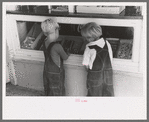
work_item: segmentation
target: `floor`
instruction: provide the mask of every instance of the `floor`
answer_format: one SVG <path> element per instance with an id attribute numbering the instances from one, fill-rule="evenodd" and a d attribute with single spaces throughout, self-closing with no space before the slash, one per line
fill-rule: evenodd
<path id="1" fill-rule="evenodd" d="M 34 89 L 25 88 L 20 86 L 16 86 L 12 84 L 10 82 L 6 84 L 6 96 L 44 96 L 44 94 L 42 91 L 32 90 Z"/>
<path id="2" fill-rule="evenodd" d="M 115 81 L 114 84 L 114 92 L 116 97 L 140 97 L 144 96 L 145 92 L 145 82 L 143 78 L 144 77 L 139 76 L 125 75 L 121 75 L 117 73 L 114 76 Z M 44 96 L 44 95 L 43 91 L 35 90 L 27 88 L 28 87 L 16 86 L 14 85 L 9 82 L 9 83 L 6 84 L 6 96 Z M 78 89 L 77 88 L 79 87 L 76 87 L 77 90 L 74 91 L 78 91 Z M 73 90 L 68 90 L 71 91 Z M 76 94 L 75 92 L 74 94 Z M 70 96 L 69 94 L 68 96 Z M 72 89 L 72 86 L 71 87 Z M 72 93 L 71 94 L 72 96 Z"/>

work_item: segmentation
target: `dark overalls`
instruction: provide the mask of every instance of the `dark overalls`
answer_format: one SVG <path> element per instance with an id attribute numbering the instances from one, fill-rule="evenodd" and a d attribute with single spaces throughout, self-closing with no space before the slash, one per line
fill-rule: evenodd
<path id="1" fill-rule="evenodd" d="M 65 91 L 64 82 L 65 74 L 63 66 L 63 61 L 64 60 L 60 59 L 60 68 L 54 63 L 51 57 L 51 49 L 55 43 L 58 43 L 56 42 L 52 42 L 52 44 L 51 42 L 46 50 L 45 44 L 43 44 L 45 59 L 44 67 L 43 76 L 43 80 L 45 95 L 48 96 L 63 96 L 65 95 Z"/>
<path id="2" fill-rule="evenodd" d="M 107 45 L 105 42 L 105 46 L 102 48 L 98 47 L 97 45 L 89 46 L 90 49 L 95 49 L 97 51 L 95 60 L 94 60 L 92 69 L 90 70 L 89 68 L 87 78 L 87 84 L 88 92 L 87 96 L 114 96 L 113 81 L 113 72 L 112 68 L 109 54 Z"/>

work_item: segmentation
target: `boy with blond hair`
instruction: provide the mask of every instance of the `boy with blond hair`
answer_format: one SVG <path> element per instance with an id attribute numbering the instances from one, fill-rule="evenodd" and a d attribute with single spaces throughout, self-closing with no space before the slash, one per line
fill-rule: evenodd
<path id="1" fill-rule="evenodd" d="M 87 87 L 88 91 L 87 96 L 114 96 L 113 82 L 113 78 L 112 61 L 113 56 L 112 51 L 112 49 L 109 43 L 106 39 L 103 38 L 102 33 L 102 29 L 98 24 L 94 22 L 92 22 L 85 24 L 81 29 L 81 35 L 89 42 L 86 46 L 86 48 L 83 56 L 83 60 L 82 64 L 86 67 L 88 72 L 87 79 Z"/>
<path id="2" fill-rule="evenodd" d="M 43 80 L 45 95 L 48 96 L 65 96 L 65 85 L 64 87 L 65 74 L 63 64 L 63 60 L 67 60 L 69 56 L 64 50 L 60 43 L 57 41 L 59 36 L 59 25 L 56 21 L 56 19 L 51 18 L 46 20 L 41 23 L 41 28 L 45 36 L 47 36 L 47 37 L 44 41 L 43 45 L 44 51 L 45 60 L 44 67 L 43 76 Z"/>

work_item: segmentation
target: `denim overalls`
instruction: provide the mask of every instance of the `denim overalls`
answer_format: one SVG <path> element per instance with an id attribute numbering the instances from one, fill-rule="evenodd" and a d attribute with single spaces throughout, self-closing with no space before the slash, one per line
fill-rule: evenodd
<path id="1" fill-rule="evenodd" d="M 45 45 L 46 44 L 43 44 L 45 59 L 44 67 L 43 76 L 43 82 L 44 86 L 45 96 L 63 96 L 65 95 L 65 91 L 64 82 L 65 74 L 63 66 L 63 61 L 64 60 L 60 59 L 60 68 L 54 63 L 51 57 L 51 49 L 54 44 L 58 42 L 52 42 L 52 44 L 51 42 L 46 50 Z"/>
<path id="2" fill-rule="evenodd" d="M 105 46 L 102 48 L 101 48 L 98 46 L 97 45 L 89 46 L 90 49 L 95 49 L 97 52 L 96 57 L 93 63 L 93 66 L 91 70 L 90 69 L 88 70 L 87 81 L 87 86 L 88 92 L 87 96 L 114 96 L 113 81 L 113 72 L 112 68 L 109 54 L 108 49 L 106 42 L 105 40 Z"/>

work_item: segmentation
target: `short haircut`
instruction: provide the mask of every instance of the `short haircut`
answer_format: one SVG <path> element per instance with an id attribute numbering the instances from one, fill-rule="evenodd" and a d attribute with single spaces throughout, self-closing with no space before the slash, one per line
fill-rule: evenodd
<path id="1" fill-rule="evenodd" d="M 101 26 L 94 22 L 92 22 L 85 24 L 81 29 L 81 35 L 84 36 L 84 35 L 94 38 L 95 41 L 96 39 L 101 37 L 99 36 L 102 36 L 102 30 Z"/>
<path id="2" fill-rule="evenodd" d="M 57 21 L 52 18 L 48 18 L 50 19 L 47 19 L 41 23 L 41 28 L 43 32 L 46 36 L 49 35 L 49 34 L 54 32 L 56 27 L 59 27 L 58 23 L 57 22 Z"/>

